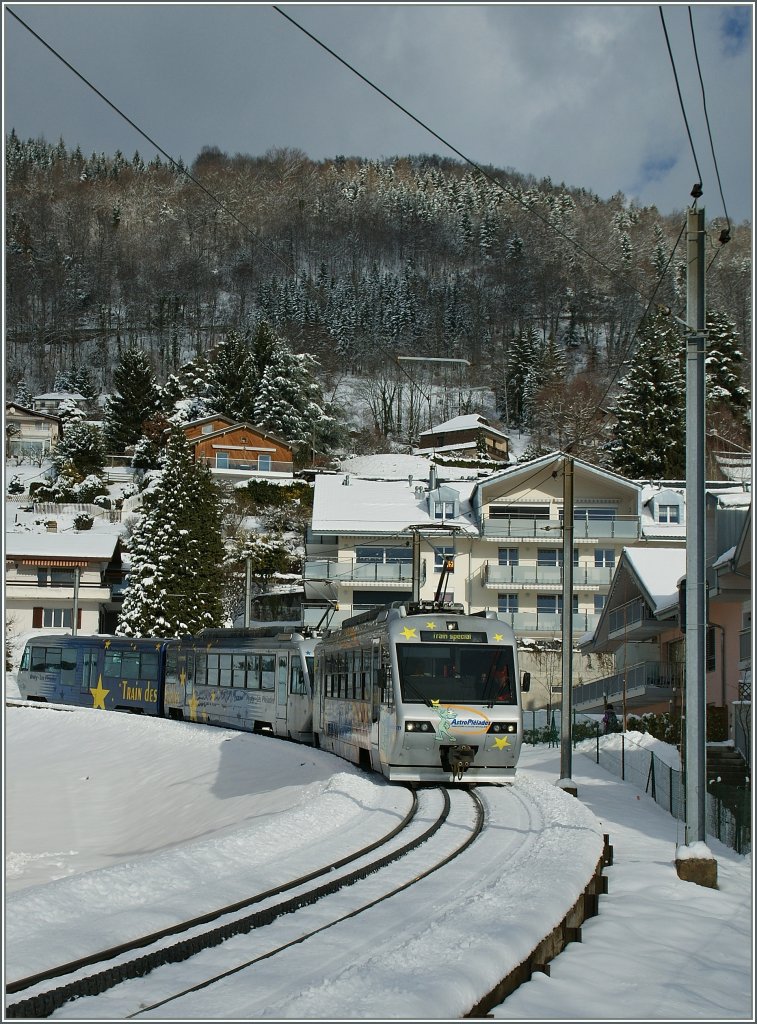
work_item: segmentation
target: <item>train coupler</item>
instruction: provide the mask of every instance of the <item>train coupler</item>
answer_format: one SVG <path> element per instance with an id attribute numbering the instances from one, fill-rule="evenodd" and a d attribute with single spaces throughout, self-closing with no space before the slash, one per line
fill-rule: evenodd
<path id="1" fill-rule="evenodd" d="M 474 750 L 469 745 L 461 745 L 450 748 L 449 755 L 449 769 L 452 773 L 453 777 L 460 781 L 465 773 L 470 767 L 474 757 Z"/>

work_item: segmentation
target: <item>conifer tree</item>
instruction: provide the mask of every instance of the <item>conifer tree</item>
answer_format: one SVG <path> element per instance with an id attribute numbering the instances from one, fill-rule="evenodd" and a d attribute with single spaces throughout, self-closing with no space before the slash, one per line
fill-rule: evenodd
<path id="1" fill-rule="evenodd" d="M 113 374 L 113 390 L 107 401 L 104 420 L 104 441 L 108 454 L 122 454 L 128 446 L 133 445 L 142 435 L 142 423 L 154 414 L 158 406 L 159 391 L 156 379 L 147 356 L 141 349 L 131 348 L 123 351 L 119 363 Z"/>
<path id="2" fill-rule="evenodd" d="M 162 471 L 153 489 L 145 494 L 143 513 L 131 536 L 131 568 L 117 633 L 126 636 L 173 636 L 196 632 L 205 627 L 219 626 L 222 622 L 223 549 L 219 495 L 208 470 L 194 461 L 192 452 L 181 429 L 174 427 L 163 455 Z"/>
<path id="3" fill-rule="evenodd" d="M 32 407 L 33 396 L 24 378 L 20 378 L 17 383 L 14 401 L 28 409 Z"/>
<path id="4" fill-rule="evenodd" d="M 208 383 L 208 401 L 215 412 L 235 420 L 254 423 L 256 386 L 258 377 L 256 361 L 256 354 L 249 341 L 241 336 L 238 332 L 231 331 L 215 349 L 209 366 Z"/>
<path id="5" fill-rule="evenodd" d="M 682 338 L 665 313 L 658 313 L 641 326 L 636 350 L 630 370 L 620 384 L 620 393 L 613 411 L 617 418 L 608 449 L 613 469 L 631 478 L 654 479 L 683 479 L 685 475 L 685 396 L 686 388 Z"/>
<path id="6" fill-rule="evenodd" d="M 749 392 L 741 381 L 740 369 L 743 363 L 743 355 L 738 344 L 738 334 L 733 320 L 725 314 L 715 309 L 710 309 L 707 313 L 707 350 L 706 357 L 707 399 L 708 405 L 723 406 L 727 407 L 738 416 L 745 417 L 749 404 Z"/>
<path id="7" fill-rule="evenodd" d="M 305 443 L 310 439 L 315 425 L 327 418 L 321 404 L 322 400 L 319 386 L 313 378 L 316 366 L 316 359 L 308 354 L 294 354 L 282 340 L 278 339 L 259 385 L 255 407 L 254 423 L 265 428 L 293 445 Z"/>

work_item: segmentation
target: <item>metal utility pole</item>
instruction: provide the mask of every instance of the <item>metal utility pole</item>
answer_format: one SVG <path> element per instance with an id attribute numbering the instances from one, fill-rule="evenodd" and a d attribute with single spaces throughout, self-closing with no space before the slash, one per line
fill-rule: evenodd
<path id="1" fill-rule="evenodd" d="M 574 513 L 574 461 L 572 456 L 564 455 L 563 507 L 563 581 L 562 604 L 562 692 L 561 715 L 561 779 L 572 779 L 572 754 L 571 735 L 572 713 L 572 663 L 573 629 L 572 616 Z"/>
<path id="2" fill-rule="evenodd" d="M 250 621 L 251 585 L 251 556 L 246 556 L 245 590 L 244 626 L 247 629 L 250 625 Z"/>
<path id="3" fill-rule="evenodd" d="M 687 217 L 687 315 L 686 404 L 686 551 L 685 716 L 685 792 L 686 800 L 685 845 L 706 840 L 706 651 L 705 494 L 705 359 L 706 355 L 705 290 L 705 247 L 704 210 L 689 210 Z"/>
<path id="4" fill-rule="evenodd" d="M 79 610 L 79 596 L 80 578 L 81 570 L 79 566 L 74 567 L 74 582 L 73 605 L 72 636 L 77 636 L 77 625 Z"/>

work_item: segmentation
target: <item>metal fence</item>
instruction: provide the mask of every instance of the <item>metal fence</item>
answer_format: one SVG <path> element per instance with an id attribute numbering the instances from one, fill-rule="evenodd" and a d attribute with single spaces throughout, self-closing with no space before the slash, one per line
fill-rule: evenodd
<path id="1" fill-rule="evenodd" d="M 601 736 L 601 715 L 581 715 L 574 717 L 572 734 L 574 751 L 589 757 L 604 769 L 650 795 L 658 804 L 678 820 L 685 821 L 685 788 L 682 770 L 668 764 L 647 748 L 636 743 L 622 732 L 606 737 Z M 734 786 L 707 779 L 705 832 L 740 854 L 751 852 L 751 788 Z M 523 717 L 525 743 L 544 743 L 559 748 L 561 740 L 560 710 L 542 711 L 525 711 Z"/>

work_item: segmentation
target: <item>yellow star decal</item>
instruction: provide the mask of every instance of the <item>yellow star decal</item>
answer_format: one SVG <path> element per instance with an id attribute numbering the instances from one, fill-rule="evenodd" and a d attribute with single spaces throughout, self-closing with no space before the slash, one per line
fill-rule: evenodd
<path id="1" fill-rule="evenodd" d="M 428 629 L 436 629 L 436 625 L 435 622 L 431 621 L 426 623 L 426 625 Z"/>
<path id="2" fill-rule="evenodd" d="M 494 742 L 496 749 L 501 750 L 509 746 L 509 741 L 506 735 L 500 738 L 495 736 Z"/>
<path id="3" fill-rule="evenodd" d="M 179 675 L 180 683 L 181 681 L 182 686 L 185 686 L 186 680 L 186 674 L 184 669 L 182 667 L 182 669 Z"/>
<path id="4" fill-rule="evenodd" d="M 109 648 L 111 644 L 111 640 L 107 639 L 104 644 L 104 648 L 107 649 Z"/>
<path id="5" fill-rule="evenodd" d="M 103 688 L 102 683 L 102 678 L 101 674 L 98 678 L 98 683 L 97 688 L 90 688 L 90 692 L 93 697 L 93 708 L 105 710 L 105 698 L 110 691 Z"/>
<path id="6" fill-rule="evenodd" d="M 500 641 L 504 638 L 502 634 L 494 634 L 492 638 L 496 641 Z"/>
<path id="7" fill-rule="evenodd" d="M 187 702 L 190 710 L 190 719 L 193 721 L 197 721 L 197 716 L 198 701 L 195 695 L 193 694 Z"/>
<path id="8" fill-rule="evenodd" d="M 211 702 L 215 702 L 216 700 L 217 699 L 215 690 L 214 690 L 212 691 L 211 692 Z"/>
<path id="9" fill-rule="evenodd" d="M 406 638 L 404 639 L 416 638 L 416 628 L 410 628 L 406 626 L 402 631 L 402 635 Z"/>

